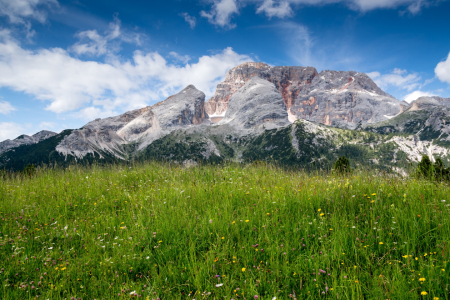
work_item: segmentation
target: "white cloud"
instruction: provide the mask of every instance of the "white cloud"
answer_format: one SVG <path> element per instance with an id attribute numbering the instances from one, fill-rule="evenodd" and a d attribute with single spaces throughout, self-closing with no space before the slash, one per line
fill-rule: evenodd
<path id="1" fill-rule="evenodd" d="M 293 12 L 290 6 L 290 4 L 286 1 L 279 2 L 276 6 L 274 0 L 265 0 L 258 8 L 256 12 L 257 14 L 262 13 L 264 12 L 269 19 L 273 17 L 283 18 L 292 16 Z"/>
<path id="2" fill-rule="evenodd" d="M 359 11 L 364 12 L 377 9 L 393 9 L 401 7 L 406 7 L 410 13 L 415 14 L 419 12 L 421 8 L 430 4 L 431 0 L 284 0 L 292 4 L 309 5 L 324 5 L 329 4 L 342 3 L 346 5 L 351 9 Z"/>
<path id="3" fill-rule="evenodd" d="M 190 25 L 191 29 L 194 29 L 196 25 L 196 18 L 191 16 L 187 13 L 181 13 L 180 16 L 182 16 L 186 22 Z"/>
<path id="4" fill-rule="evenodd" d="M 107 31 L 105 31 L 104 35 L 100 35 L 96 30 L 90 30 L 79 32 L 75 36 L 81 40 L 69 48 L 70 50 L 80 55 L 84 54 L 100 56 L 106 54 L 110 54 L 119 50 L 120 50 L 120 43 L 123 42 L 134 43 L 138 45 L 140 44 L 140 34 L 124 32 L 121 29 L 121 22 L 115 14 L 114 21 L 110 23 Z"/>
<path id="5" fill-rule="evenodd" d="M 431 92 L 430 92 L 415 91 L 411 93 L 406 95 L 404 98 L 405 101 L 409 103 L 416 100 L 421 97 L 428 96 L 426 97 L 436 96 L 436 94 Z"/>
<path id="6" fill-rule="evenodd" d="M 24 128 L 19 124 L 12 122 L 0 122 L 0 141 L 3 141 L 7 139 L 14 139 L 24 133 Z"/>
<path id="7" fill-rule="evenodd" d="M 401 6 L 406 6 L 410 13 L 414 14 L 418 13 L 423 6 L 427 5 L 429 1 L 425 0 L 347 0 L 348 5 L 362 11 L 368 11 L 376 9 L 388 9 L 397 8 Z"/>
<path id="8" fill-rule="evenodd" d="M 303 66 L 313 66 L 318 67 L 319 63 L 313 58 L 312 53 L 312 47 L 314 46 L 314 42 L 309 32 L 308 28 L 302 25 L 292 22 L 283 22 L 276 25 L 277 30 L 283 32 L 283 36 L 286 40 L 288 54 L 296 61 L 298 65 Z"/>
<path id="9" fill-rule="evenodd" d="M 0 101 L 0 114 L 4 114 L 5 115 L 11 113 L 11 112 L 16 110 L 9 102 L 5 101 Z"/>
<path id="10" fill-rule="evenodd" d="M 231 24 L 231 18 L 233 14 L 238 14 L 239 12 L 236 0 L 215 0 L 212 8 L 210 12 L 201 11 L 200 14 L 203 17 L 207 18 L 210 23 L 221 27 L 227 29 L 231 29 L 236 27 L 236 24 Z"/>
<path id="11" fill-rule="evenodd" d="M 191 59 L 192 58 L 188 55 L 181 55 L 173 51 L 168 54 L 176 60 L 181 62 L 185 64 L 189 62 Z"/>
<path id="12" fill-rule="evenodd" d="M 103 118 L 110 117 L 116 115 L 120 114 L 119 113 L 113 110 L 104 107 L 102 108 L 96 107 L 90 106 L 92 107 L 87 107 L 71 115 L 73 116 L 73 117 L 87 121 L 91 121 L 96 119 L 99 118 Z"/>
<path id="13" fill-rule="evenodd" d="M 208 19 L 210 23 L 228 29 L 236 28 L 236 24 L 231 23 L 231 17 L 235 14 L 239 14 L 239 7 L 249 4 L 253 4 L 257 6 L 256 13 L 265 13 L 268 18 L 277 17 L 281 18 L 290 17 L 294 14 L 292 7 L 296 8 L 304 6 L 320 6 L 340 3 L 355 11 L 366 12 L 378 9 L 404 9 L 399 13 L 403 14 L 407 11 L 413 15 L 419 13 L 422 8 L 438 2 L 431 0 L 212 0 L 213 4 L 210 12 L 201 11 L 200 15 Z"/>
<path id="14" fill-rule="evenodd" d="M 14 40 L 8 30 L 0 30 L 0 83 L 0 87 L 7 87 L 17 91 L 24 92 L 49 103 L 46 109 L 58 113 L 71 112 L 92 107 L 105 111 L 109 111 L 142 107 L 175 93 L 189 84 L 193 84 L 209 96 L 213 95 L 216 85 L 222 80 L 229 69 L 241 63 L 252 60 L 250 56 L 237 54 L 231 47 L 212 55 L 199 57 L 198 62 L 179 66 L 168 63 L 163 56 L 156 52 L 146 53 L 135 51 L 131 60 L 125 62 L 119 57 L 111 56 L 107 63 L 92 61 L 87 61 L 72 57 L 69 52 L 61 48 L 41 49 L 32 51 L 22 48 L 18 41 Z M 93 111 L 99 114 L 98 110 L 92 109 L 85 114 Z"/>
<path id="15" fill-rule="evenodd" d="M 387 74 L 380 74 L 379 72 L 375 72 L 367 73 L 367 75 L 373 79 L 378 86 L 382 89 L 386 89 L 392 86 L 410 91 L 417 88 L 421 87 L 421 85 L 418 81 L 422 78 L 416 73 L 410 73 L 406 70 L 399 69 L 395 68 L 391 73 Z"/>
<path id="16" fill-rule="evenodd" d="M 58 6 L 58 0 L 0 0 L 0 15 L 7 16 L 10 22 L 17 24 L 22 24 L 26 23 L 25 19 L 33 19 L 43 23 L 46 21 L 47 17 L 46 11 L 41 8 L 46 7 L 54 7 Z"/>
<path id="17" fill-rule="evenodd" d="M 435 69 L 435 73 L 438 78 L 443 82 L 445 82 L 450 83 L 450 52 L 446 60 L 439 63 L 438 64 Z"/>

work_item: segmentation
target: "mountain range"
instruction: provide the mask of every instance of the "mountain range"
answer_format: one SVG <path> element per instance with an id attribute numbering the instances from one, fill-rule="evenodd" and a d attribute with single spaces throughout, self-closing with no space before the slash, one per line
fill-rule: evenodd
<path id="1" fill-rule="evenodd" d="M 108 162 L 147 159 L 170 160 L 181 163 L 196 160 L 218 162 L 226 160 L 243 161 L 268 160 L 283 164 L 309 168 L 329 168 L 338 156 L 346 155 L 357 165 L 394 170 L 404 174 L 407 166 L 420 160 L 424 153 L 434 158 L 440 157 L 447 165 L 450 158 L 450 98 L 422 97 L 410 103 L 398 100 L 383 91 L 364 73 L 325 70 L 319 73 L 312 67 L 274 67 L 261 63 L 246 63 L 229 70 L 223 82 L 218 85 L 214 96 L 205 102 L 205 93 L 190 85 L 178 93 L 156 104 L 109 118 L 93 120 L 81 128 L 57 133 L 43 131 L 32 136 L 21 136 L 14 140 L 7 140 L 0 143 L 0 167 L 9 170 L 21 170 L 28 164 L 57 164 L 63 166 L 78 162 Z"/>

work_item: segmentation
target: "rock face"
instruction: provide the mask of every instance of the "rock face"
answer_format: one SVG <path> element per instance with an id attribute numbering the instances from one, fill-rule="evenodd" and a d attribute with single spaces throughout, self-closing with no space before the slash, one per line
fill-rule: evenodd
<path id="1" fill-rule="evenodd" d="M 282 96 L 291 120 L 302 119 L 321 123 L 332 126 L 354 129 L 360 124 L 374 123 L 388 119 L 402 112 L 408 107 L 407 103 L 400 102 L 380 89 L 366 74 L 354 72 L 322 71 L 319 75 L 314 67 L 273 67 L 260 63 L 245 63 L 230 70 L 227 74 L 223 83 L 217 86 L 216 94 L 206 103 L 206 111 L 212 116 L 223 115 L 227 109 L 230 98 L 249 80 L 253 77 L 259 77 L 273 83 Z"/>
<path id="2" fill-rule="evenodd" d="M 289 125 L 288 115 L 283 97 L 278 91 L 273 83 L 258 77 L 253 77 L 229 99 L 228 106 L 224 119 L 218 123 L 218 125 L 229 124 L 235 127 L 247 129 L 263 125 L 267 129 Z"/>
<path id="3" fill-rule="evenodd" d="M 65 155 L 72 155 L 81 158 L 88 154 L 101 153 L 109 153 L 123 159 L 127 152 L 123 149 L 123 145 L 131 143 L 136 143 L 138 148 L 143 147 L 149 144 L 153 141 L 176 129 L 201 124 L 208 118 L 204 108 L 205 94 L 197 89 L 192 85 L 190 85 L 178 93 L 170 97 L 163 101 L 151 106 L 128 112 L 119 116 L 95 120 L 83 126 L 80 130 L 76 130 L 68 136 L 57 146 L 56 150 Z"/>
<path id="4" fill-rule="evenodd" d="M 450 98 L 444 98 L 436 96 L 432 96 L 434 97 L 421 97 L 412 102 L 411 103 L 411 111 L 418 110 L 434 108 L 438 106 L 443 106 L 450 107 Z"/>
<path id="5" fill-rule="evenodd" d="M 427 141 L 430 143 L 428 151 L 429 155 L 437 153 L 433 151 L 433 145 L 450 146 L 450 99 L 435 97 L 421 97 L 411 103 L 412 104 L 405 111 L 391 119 L 374 124 L 367 124 L 362 128 L 365 130 L 383 134 L 396 133 L 409 134 L 413 135 L 416 143 L 415 147 L 421 147 L 419 141 Z"/>
<path id="6" fill-rule="evenodd" d="M 336 127 L 342 127 L 352 129 L 356 128 L 358 124 L 374 123 L 389 119 L 400 113 L 405 109 L 405 105 L 380 89 L 365 73 L 329 71 L 322 71 L 322 72 L 314 78 L 311 84 L 305 89 L 296 102 L 290 109 L 290 114 L 295 115 L 295 118 L 304 119 Z"/>
<path id="7" fill-rule="evenodd" d="M 18 147 L 22 145 L 29 145 L 37 143 L 51 137 L 56 135 L 57 133 L 49 131 L 43 130 L 31 136 L 26 135 L 22 135 L 13 140 L 9 140 L 9 139 L 2 142 L 0 142 L 0 154 L 1 154 L 11 149 Z"/>
<path id="8" fill-rule="evenodd" d="M 206 102 L 206 112 L 211 115 L 223 115 L 227 109 L 228 103 L 231 96 L 241 88 L 247 81 L 256 76 L 273 83 L 278 91 L 280 92 L 288 109 L 294 104 L 298 96 L 305 87 L 310 84 L 314 77 L 317 76 L 317 69 L 310 67 L 271 67 L 267 64 L 250 62 L 239 65 L 227 72 L 224 82 L 218 85 L 214 96 Z"/>

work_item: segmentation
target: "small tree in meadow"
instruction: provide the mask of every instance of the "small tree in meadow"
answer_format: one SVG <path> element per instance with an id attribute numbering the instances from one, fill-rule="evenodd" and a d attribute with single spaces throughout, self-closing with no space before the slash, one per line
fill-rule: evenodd
<path id="1" fill-rule="evenodd" d="M 437 158 L 435 163 L 434 166 L 434 175 L 435 179 L 440 181 L 445 180 L 450 180 L 450 168 L 445 168 L 445 166 L 443 162 L 440 158 Z"/>
<path id="2" fill-rule="evenodd" d="M 434 176 L 434 168 L 433 164 L 430 159 L 428 155 L 423 155 L 422 159 L 418 165 L 416 172 L 417 177 L 426 178 L 432 179 Z"/>
<path id="3" fill-rule="evenodd" d="M 36 168 L 34 164 L 28 164 L 23 171 L 24 173 L 25 174 L 31 177 L 36 172 Z"/>
<path id="4" fill-rule="evenodd" d="M 342 156 L 335 162 L 334 167 L 334 172 L 341 175 L 351 173 L 352 171 L 351 169 L 349 160 L 344 156 Z"/>

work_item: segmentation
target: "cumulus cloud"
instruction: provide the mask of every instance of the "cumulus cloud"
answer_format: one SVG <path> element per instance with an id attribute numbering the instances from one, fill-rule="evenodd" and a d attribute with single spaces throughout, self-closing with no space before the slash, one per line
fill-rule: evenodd
<path id="1" fill-rule="evenodd" d="M 365 12 L 372 10 L 379 9 L 392 9 L 401 7 L 405 7 L 410 13 L 415 14 L 419 12 L 421 8 L 430 4 L 431 0 L 284 0 L 292 4 L 303 5 L 324 5 L 329 4 L 342 3 L 346 5 L 351 9 L 360 11 Z"/>
<path id="2" fill-rule="evenodd" d="M 5 101 L 0 101 L 0 114 L 4 114 L 5 115 L 11 113 L 11 112 L 16 110 L 9 102 Z"/>
<path id="3" fill-rule="evenodd" d="M 280 2 L 276 4 L 273 0 L 264 0 L 264 2 L 258 8 L 256 12 L 257 13 L 265 13 L 268 18 L 276 17 L 281 18 L 289 17 L 293 15 L 293 12 L 291 8 L 289 3 L 285 1 Z"/>
<path id="4" fill-rule="evenodd" d="M 237 4 L 237 0 L 215 0 L 210 12 L 201 11 L 200 14 L 203 17 L 207 18 L 210 23 L 223 28 L 228 29 L 236 28 L 236 24 L 231 23 L 231 19 L 234 14 L 238 14 L 239 10 Z"/>
<path id="5" fill-rule="evenodd" d="M 368 76 L 372 78 L 379 87 L 383 89 L 386 89 L 392 86 L 410 91 L 417 88 L 421 87 L 421 84 L 417 81 L 421 81 L 421 77 L 416 73 L 410 73 L 406 70 L 395 68 L 391 73 L 387 74 L 383 74 L 376 72 L 367 73 Z"/>
<path id="6" fill-rule="evenodd" d="M 171 64 L 158 52 L 145 53 L 140 51 L 135 51 L 131 60 L 125 61 L 118 57 L 112 56 L 107 63 L 83 60 L 71 56 L 70 52 L 60 48 L 29 50 L 22 48 L 19 42 L 12 38 L 8 30 L 0 30 L 0 87 L 5 87 L 32 95 L 37 99 L 50 102 L 46 109 L 58 113 L 71 112 L 93 107 L 98 109 L 85 110 L 81 113 L 99 114 L 121 108 L 126 109 L 142 107 L 175 93 L 189 84 L 193 84 L 210 97 L 214 92 L 216 85 L 222 80 L 229 69 L 241 63 L 253 60 L 249 56 L 236 53 L 232 48 L 227 48 L 213 55 L 200 57 L 196 63 L 180 65 Z"/>
<path id="7" fill-rule="evenodd" d="M 110 23 L 107 31 L 102 35 L 97 32 L 97 30 L 92 30 L 82 31 L 76 34 L 76 37 L 80 39 L 76 44 L 70 47 L 70 50 L 80 55 L 85 54 L 99 56 L 116 52 L 120 49 L 120 45 L 122 42 L 133 43 L 140 45 L 140 39 L 141 35 L 137 33 L 128 33 L 121 30 L 121 21 L 115 14 L 114 21 Z"/>
<path id="8" fill-rule="evenodd" d="M 181 13 L 180 16 L 182 16 L 186 22 L 190 25 L 191 29 L 194 29 L 196 25 L 196 18 L 192 16 L 191 16 L 187 13 Z"/>
<path id="9" fill-rule="evenodd" d="M 0 141 L 3 141 L 9 139 L 14 139 L 24 133 L 24 128 L 19 124 L 12 122 L 0 122 Z"/>
<path id="10" fill-rule="evenodd" d="M 47 20 L 47 16 L 46 12 L 44 8 L 53 7 L 58 6 L 58 0 L 0 0 L 0 15 L 7 16 L 10 22 L 17 24 L 22 24 L 26 22 L 26 19 L 33 19 L 43 23 Z"/>
<path id="11" fill-rule="evenodd" d="M 405 101 L 409 103 L 416 100 L 421 97 L 428 96 L 426 97 L 437 96 L 436 94 L 432 92 L 415 91 L 411 93 L 406 95 L 404 98 Z"/>
<path id="12" fill-rule="evenodd" d="M 443 82 L 445 82 L 450 83 L 450 52 L 446 60 L 439 63 L 438 64 L 435 69 L 435 73 L 438 78 Z"/>
<path id="13" fill-rule="evenodd" d="M 170 56 L 177 61 L 179 61 L 185 64 L 189 62 L 191 59 L 192 58 L 188 55 L 181 55 L 173 51 L 169 53 Z"/>

